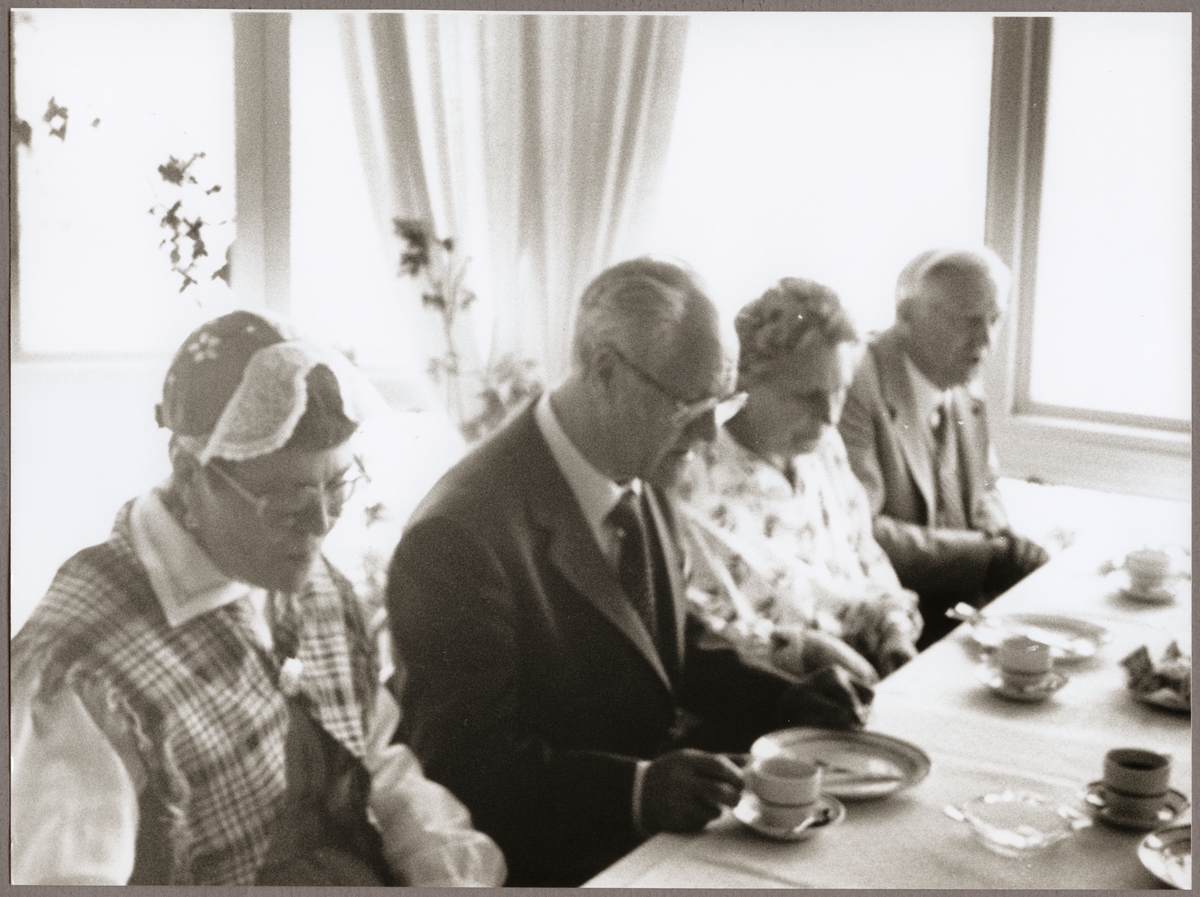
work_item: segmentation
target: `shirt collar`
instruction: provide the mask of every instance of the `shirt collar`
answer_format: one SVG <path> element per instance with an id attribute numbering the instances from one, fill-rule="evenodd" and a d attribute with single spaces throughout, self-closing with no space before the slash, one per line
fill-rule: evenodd
<path id="1" fill-rule="evenodd" d="M 601 544 L 605 542 L 605 520 L 626 490 L 591 465 L 571 441 L 561 426 L 550 404 L 549 391 L 540 397 L 535 409 L 535 420 L 550 450 L 551 454 L 577 499 L 589 526 Z M 641 485 L 639 480 L 633 479 L 627 487 L 640 494 Z"/>
<path id="2" fill-rule="evenodd" d="M 262 590 L 248 584 L 230 578 L 216 567 L 195 539 L 167 509 L 156 489 L 136 498 L 131 511 L 131 526 L 134 551 L 147 571 L 154 592 L 170 626 L 177 627 L 201 615 Z"/>
<path id="3" fill-rule="evenodd" d="M 917 366 L 905 351 L 903 358 L 916 404 L 917 420 L 931 421 L 935 411 L 949 401 L 952 390 L 939 390 Z"/>

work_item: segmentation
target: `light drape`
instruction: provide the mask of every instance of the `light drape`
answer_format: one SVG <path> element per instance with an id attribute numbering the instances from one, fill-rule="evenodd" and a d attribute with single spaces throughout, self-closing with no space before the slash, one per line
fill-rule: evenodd
<path id="1" fill-rule="evenodd" d="M 452 235 L 472 260 L 467 282 L 479 296 L 473 333 L 486 356 L 496 358 L 510 353 L 536 360 L 551 381 L 566 370 L 571 310 L 587 280 L 634 244 L 656 194 L 669 142 L 686 41 L 687 17 L 636 15 L 521 15 L 446 13 L 373 13 L 342 16 L 343 47 L 364 164 L 375 197 L 377 221 L 390 233 L 392 216 L 430 218 L 439 236 Z"/>

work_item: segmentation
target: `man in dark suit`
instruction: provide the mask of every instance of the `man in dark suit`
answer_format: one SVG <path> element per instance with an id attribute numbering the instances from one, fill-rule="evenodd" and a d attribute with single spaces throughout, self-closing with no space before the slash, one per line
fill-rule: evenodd
<path id="1" fill-rule="evenodd" d="M 391 563 L 387 592 L 394 643 L 404 669 L 402 733 L 423 762 L 427 776 L 449 787 L 472 811 L 475 825 L 499 842 L 509 862 L 509 885 L 576 886 L 656 831 L 696 831 L 741 796 L 741 771 L 723 752 L 744 752 L 757 734 L 787 725 L 861 726 L 870 694 L 837 666 L 802 682 L 751 663 L 685 612 L 684 565 L 669 505 L 644 476 L 679 464 L 698 440 L 711 439 L 734 369 L 722 346 L 715 309 L 687 271 L 670 263 L 640 258 L 603 271 L 586 289 L 578 312 L 568 379 L 450 470 L 416 509 Z"/>
<path id="2" fill-rule="evenodd" d="M 870 341 L 852 381 L 839 425 L 852 467 L 868 493 L 874 517 L 874 534 L 894 565 L 902 584 L 918 592 L 926 626 L 917 647 L 925 647 L 954 628 L 944 610 L 962 600 L 980 607 L 1047 561 L 1045 550 L 1011 530 L 996 486 L 996 465 L 988 434 L 986 408 L 975 381 L 1005 304 L 1009 278 L 1007 268 L 991 250 L 941 249 L 923 252 L 907 265 L 897 280 L 897 323 Z"/>

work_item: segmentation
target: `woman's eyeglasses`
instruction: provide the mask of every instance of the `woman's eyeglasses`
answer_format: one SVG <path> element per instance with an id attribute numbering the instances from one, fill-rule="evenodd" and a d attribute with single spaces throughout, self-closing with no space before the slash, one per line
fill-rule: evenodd
<path id="1" fill-rule="evenodd" d="M 322 507 L 332 517 L 338 516 L 361 482 L 370 480 L 360 460 L 356 455 L 355 462 L 357 474 L 327 484 L 295 486 L 260 494 L 253 493 L 217 464 L 210 463 L 203 468 L 214 473 L 248 503 L 252 506 L 259 517 L 273 524 L 291 524 L 302 514 L 312 508 L 314 501 L 320 501 Z"/>

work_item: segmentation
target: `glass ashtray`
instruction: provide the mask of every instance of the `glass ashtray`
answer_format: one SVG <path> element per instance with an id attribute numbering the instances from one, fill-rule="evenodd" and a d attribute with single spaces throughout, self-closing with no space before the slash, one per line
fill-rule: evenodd
<path id="1" fill-rule="evenodd" d="M 1041 795 L 1022 791 L 1005 790 L 975 798 L 960 807 L 947 806 L 945 811 L 950 817 L 970 825 L 981 843 L 990 850 L 1002 856 L 1015 857 L 1040 851 L 1072 836 L 1076 831 L 1091 825 L 1091 819 L 1070 807 L 1058 804 Z"/>

